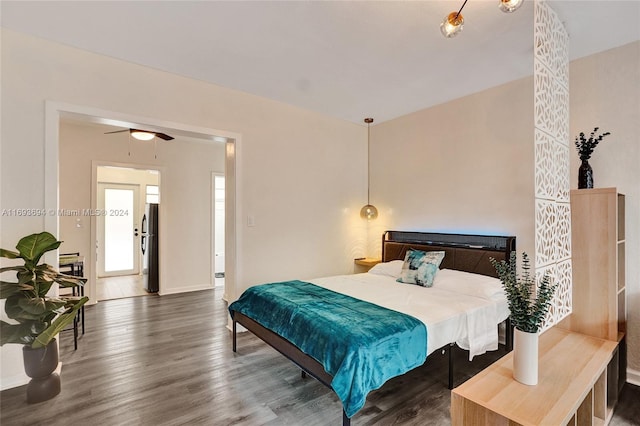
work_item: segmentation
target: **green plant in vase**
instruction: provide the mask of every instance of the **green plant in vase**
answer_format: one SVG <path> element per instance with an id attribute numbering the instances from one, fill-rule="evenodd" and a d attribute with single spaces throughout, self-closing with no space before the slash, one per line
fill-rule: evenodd
<path id="1" fill-rule="evenodd" d="M 48 264 L 38 264 L 46 252 L 57 249 L 61 243 L 48 231 L 23 237 L 16 246 L 17 251 L 0 249 L 0 256 L 9 259 L 22 259 L 23 265 L 0 268 L 0 274 L 14 272 L 18 282 L 0 281 L 0 298 L 5 299 L 5 312 L 12 322 L 0 321 L 0 345 L 11 344 L 22 344 L 26 372 L 32 379 L 27 388 L 27 402 L 39 402 L 50 398 L 60 393 L 60 379 L 54 371 L 58 364 L 58 354 L 55 339 L 56 335 L 72 323 L 76 317 L 78 310 L 88 301 L 88 297 L 64 297 L 48 296 L 49 291 L 55 282 L 61 287 L 75 287 L 84 285 L 87 279 L 79 277 L 62 274 Z"/>
<path id="2" fill-rule="evenodd" d="M 504 288 L 508 303 L 511 322 L 515 329 L 514 336 L 514 377 L 517 381 L 529 385 L 537 385 L 538 375 L 537 359 L 538 355 L 538 333 L 550 308 L 552 300 L 558 285 L 552 283 L 549 275 L 546 272 L 538 283 L 531 271 L 529 256 L 525 253 L 522 254 L 522 275 L 517 274 L 517 253 L 512 252 L 508 261 L 497 261 L 491 257 L 490 261 L 496 270 Z"/>
<path id="3" fill-rule="evenodd" d="M 525 332 L 534 333 L 538 332 L 550 307 L 557 285 L 552 285 L 548 273 L 544 274 L 538 286 L 531 272 L 530 261 L 527 253 L 522 253 L 522 274 L 518 277 L 517 270 L 517 258 L 516 253 L 512 252 L 509 261 L 497 261 L 492 258 L 491 263 L 495 267 L 504 289 L 507 297 L 512 325 L 517 329 Z"/>
<path id="4" fill-rule="evenodd" d="M 584 132 L 579 133 L 574 142 L 577 149 L 581 164 L 579 170 L 578 185 L 578 189 L 593 188 L 594 183 L 593 178 L 593 170 L 588 162 L 595 148 L 606 136 L 610 135 L 610 132 L 605 132 L 599 135 L 596 135 L 600 127 L 595 127 L 587 139 Z"/>

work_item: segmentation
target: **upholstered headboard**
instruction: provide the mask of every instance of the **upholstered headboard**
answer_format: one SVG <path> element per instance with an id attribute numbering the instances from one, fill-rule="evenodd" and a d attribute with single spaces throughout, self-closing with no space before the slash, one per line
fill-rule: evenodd
<path id="1" fill-rule="evenodd" d="M 407 249 L 413 249 L 425 251 L 445 251 L 445 256 L 440 267 L 496 277 L 497 272 L 488 259 L 493 258 L 497 260 L 508 260 L 512 251 L 516 249 L 516 236 L 496 236 L 418 232 L 398 231 L 386 231 L 382 238 L 382 262 L 399 259 L 404 260 Z"/>

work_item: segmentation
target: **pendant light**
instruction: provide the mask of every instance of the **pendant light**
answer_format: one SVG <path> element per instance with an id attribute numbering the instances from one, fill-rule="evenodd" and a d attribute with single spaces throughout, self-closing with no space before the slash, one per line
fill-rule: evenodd
<path id="1" fill-rule="evenodd" d="M 444 37 L 450 38 L 454 37 L 462 31 L 464 23 L 464 19 L 461 13 L 468 0 L 465 0 L 464 2 L 458 11 L 454 11 L 446 16 L 440 25 L 440 30 Z M 500 10 L 506 13 L 510 13 L 515 11 L 523 4 L 524 0 L 498 0 L 498 6 Z"/>
<path id="2" fill-rule="evenodd" d="M 500 10 L 506 13 L 510 13 L 515 11 L 516 10 L 523 4 L 524 0 L 500 0 L 498 6 Z"/>
<path id="3" fill-rule="evenodd" d="M 361 209 L 360 214 L 361 218 L 369 220 L 377 219 L 378 215 L 378 211 L 376 207 L 370 204 L 370 124 L 375 120 L 372 118 L 365 118 L 364 121 L 367 125 L 367 180 L 368 178 L 367 187 L 367 204 Z"/>
<path id="4" fill-rule="evenodd" d="M 462 31 L 464 22 L 464 19 L 461 12 L 468 0 L 465 0 L 460 9 L 456 12 L 454 11 L 447 15 L 441 24 L 440 27 L 441 32 L 445 37 L 450 38 L 454 37 Z"/>

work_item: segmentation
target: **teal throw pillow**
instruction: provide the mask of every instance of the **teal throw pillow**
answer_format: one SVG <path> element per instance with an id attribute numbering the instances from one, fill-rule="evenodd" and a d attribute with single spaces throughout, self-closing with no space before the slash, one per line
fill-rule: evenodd
<path id="1" fill-rule="evenodd" d="M 431 287 L 440 264 L 445 255 L 445 251 L 431 251 L 427 252 L 418 250 L 409 249 L 406 253 L 400 277 L 397 282 L 412 284 L 416 284 L 425 287 Z"/>

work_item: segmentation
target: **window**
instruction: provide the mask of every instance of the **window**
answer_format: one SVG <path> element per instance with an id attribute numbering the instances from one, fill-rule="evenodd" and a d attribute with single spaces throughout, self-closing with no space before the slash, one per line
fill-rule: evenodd
<path id="1" fill-rule="evenodd" d="M 159 203 L 159 187 L 156 185 L 146 185 L 146 203 Z"/>

